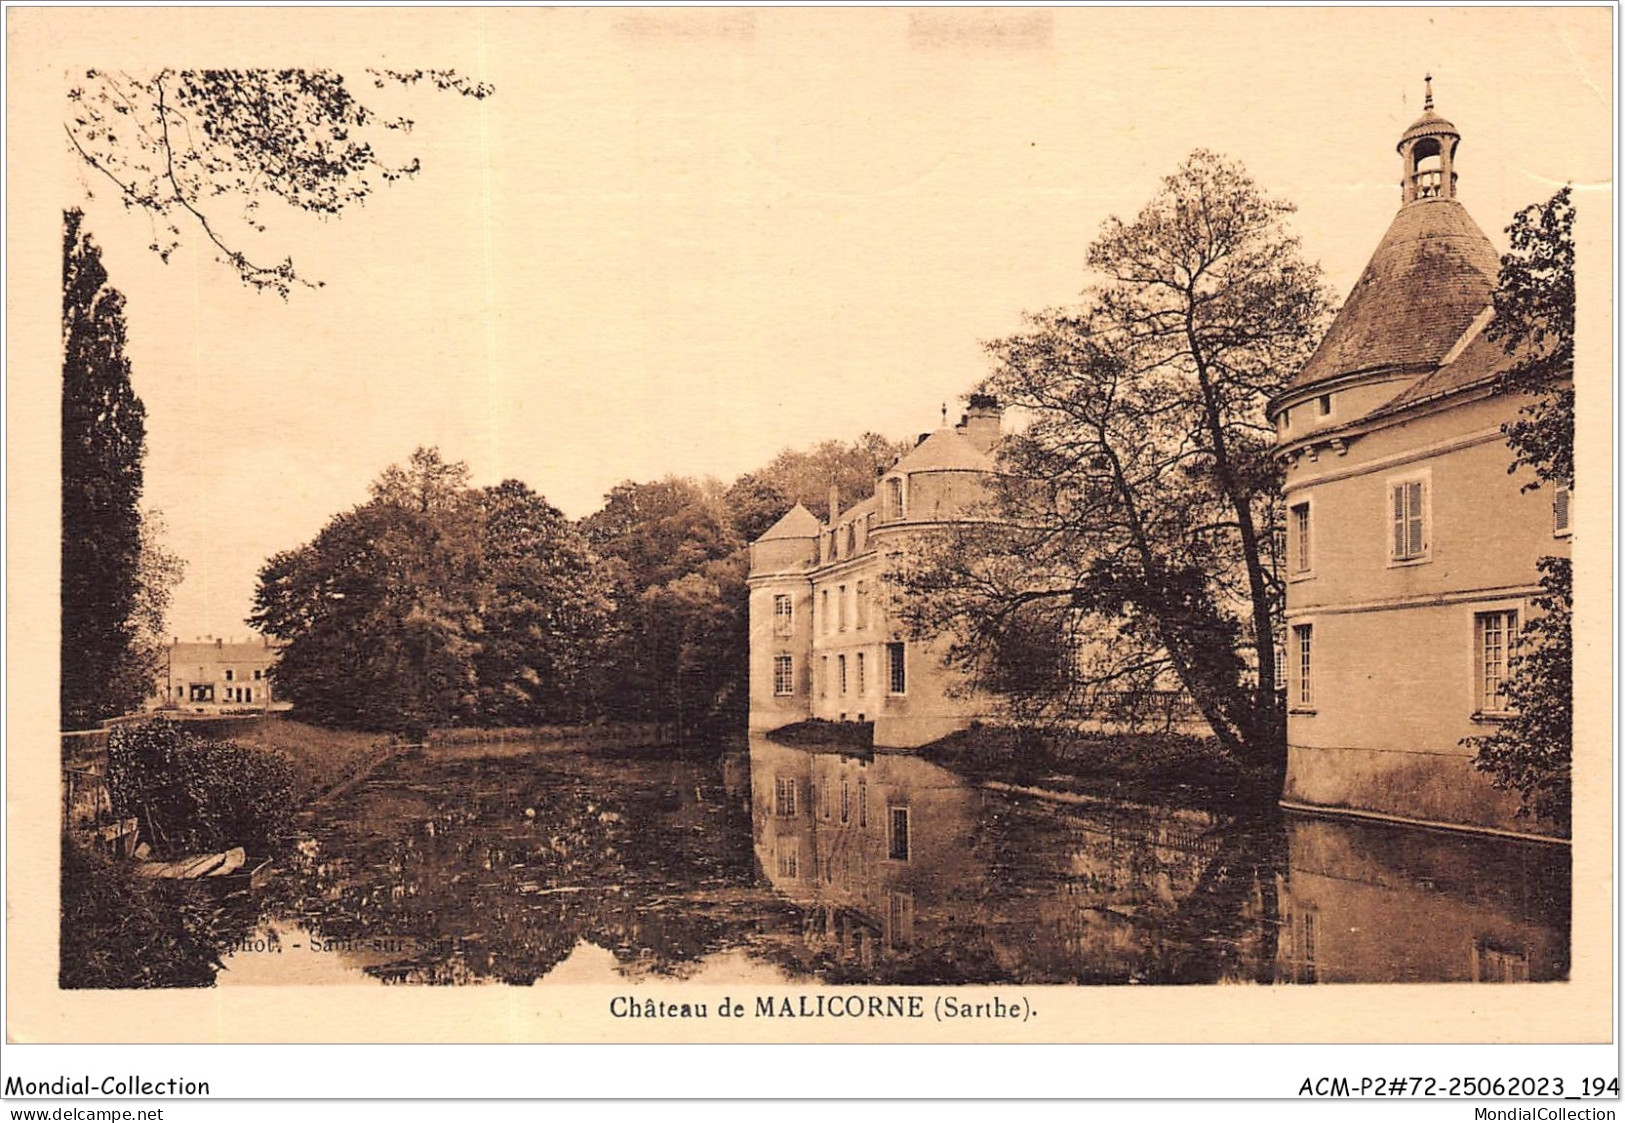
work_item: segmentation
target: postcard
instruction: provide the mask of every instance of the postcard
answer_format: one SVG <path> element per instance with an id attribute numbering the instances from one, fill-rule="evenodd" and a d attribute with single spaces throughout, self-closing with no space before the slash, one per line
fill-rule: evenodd
<path id="1" fill-rule="evenodd" d="M 1613 13 L 1608 8 L 18 9 L 8 12 L 7 1022 L 14 1043 L 1578 1043 L 1610 1040 L 1614 920 L 1611 604 Z"/>

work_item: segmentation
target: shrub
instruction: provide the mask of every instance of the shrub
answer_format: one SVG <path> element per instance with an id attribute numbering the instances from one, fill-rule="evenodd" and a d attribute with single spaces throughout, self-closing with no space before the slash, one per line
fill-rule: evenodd
<path id="1" fill-rule="evenodd" d="M 63 988 L 130 988 L 211 986 L 221 948 L 212 909 L 202 889 L 192 884 L 138 878 L 126 865 L 65 839 L 62 843 L 59 984 Z"/>
<path id="2" fill-rule="evenodd" d="M 240 846 L 259 854 L 278 850 L 291 834 L 293 806 L 292 769 L 281 754 L 232 742 L 197 737 L 179 724 L 162 719 L 113 729 L 109 735 L 108 778 L 115 813 L 139 817 L 147 834 L 163 851 L 181 853 Z"/>

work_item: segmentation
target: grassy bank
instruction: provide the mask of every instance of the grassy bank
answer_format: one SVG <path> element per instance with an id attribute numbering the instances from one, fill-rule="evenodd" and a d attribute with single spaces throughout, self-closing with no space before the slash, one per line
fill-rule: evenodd
<path id="1" fill-rule="evenodd" d="M 1173 733 L 1139 734 L 1096 734 L 1073 731 L 994 727 L 977 725 L 922 747 L 922 755 L 971 779 L 1040 786 L 1127 801 L 1222 810 L 1250 807 L 1273 807 L 1276 794 L 1271 791 L 1270 778 L 1241 764 L 1213 739 Z"/>
<path id="2" fill-rule="evenodd" d="M 387 734 L 331 729 L 270 714 L 260 721 L 246 722 L 231 732 L 231 737 L 243 745 L 277 751 L 289 761 L 294 773 L 294 796 L 296 805 L 305 805 L 369 771 L 395 750 L 395 741 Z"/>

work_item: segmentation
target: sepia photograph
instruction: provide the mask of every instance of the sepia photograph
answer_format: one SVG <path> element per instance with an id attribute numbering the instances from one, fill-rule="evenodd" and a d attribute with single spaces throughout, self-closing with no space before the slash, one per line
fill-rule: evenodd
<path id="1" fill-rule="evenodd" d="M 23 1041 L 618 1040 L 1608 1041 L 1613 1001 L 1612 476 L 1613 9 L 1605 8 L 1206 8 L 1124 8 L 8 9 L 8 1037 Z M 1346 1014 L 1302 1030 L 1255 1017 L 1263 1001 Z M 1229 1013 L 1193 1029 L 1187 1004 L 1208 993 Z"/>

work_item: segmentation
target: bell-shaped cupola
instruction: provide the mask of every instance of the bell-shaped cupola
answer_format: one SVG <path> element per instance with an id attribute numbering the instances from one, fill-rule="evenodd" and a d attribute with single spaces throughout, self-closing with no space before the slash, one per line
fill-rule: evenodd
<path id="1" fill-rule="evenodd" d="M 1454 170 L 1454 155 L 1461 138 L 1455 126 L 1434 111 L 1430 74 L 1425 77 L 1424 112 L 1403 134 L 1397 146 L 1403 165 L 1402 191 L 1404 204 L 1431 199 L 1454 199 L 1456 194 L 1456 174 Z"/>

